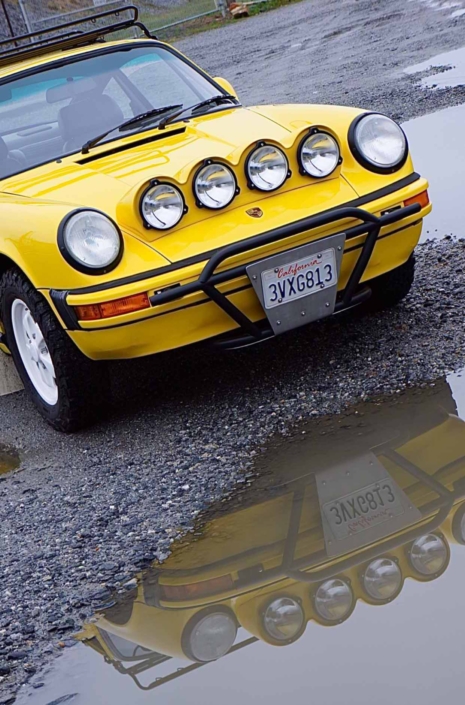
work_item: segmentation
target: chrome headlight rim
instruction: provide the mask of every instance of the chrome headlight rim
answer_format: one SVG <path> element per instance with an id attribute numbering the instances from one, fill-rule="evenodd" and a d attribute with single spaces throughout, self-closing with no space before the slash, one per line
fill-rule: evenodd
<path id="1" fill-rule="evenodd" d="M 312 599 L 314 612 L 314 617 L 315 621 L 323 625 L 334 626 L 344 623 L 353 613 L 357 603 L 357 599 L 353 589 L 351 579 L 343 575 L 339 575 L 322 581 L 316 586 L 312 595 Z M 351 599 L 351 604 L 347 612 L 343 616 L 333 619 L 325 617 L 319 610 L 317 606 L 317 597 L 319 591 L 323 586 L 336 581 L 342 582 L 346 588 L 348 588 Z"/>
<path id="2" fill-rule="evenodd" d="M 113 271 L 120 263 L 124 254 L 124 240 L 120 228 L 114 220 L 104 212 L 94 208 L 83 208 L 77 208 L 71 211 L 63 218 L 58 227 L 57 242 L 60 252 L 66 262 L 76 270 L 82 273 L 94 275 L 102 275 Z M 95 213 L 105 218 L 114 228 L 118 236 L 119 242 L 119 251 L 116 257 L 109 263 L 103 266 L 99 266 L 87 265 L 80 260 L 75 258 L 69 249 L 66 242 L 66 228 L 70 221 L 79 213 Z"/>
<path id="3" fill-rule="evenodd" d="M 202 209 L 205 208 L 214 212 L 223 210 L 231 205 L 240 193 L 240 189 L 238 185 L 237 177 L 232 168 L 229 164 L 225 163 L 218 159 L 207 159 L 197 169 L 194 174 L 192 181 L 192 188 L 197 207 Z M 233 178 L 235 186 L 234 189 L 234 194 L 230 201 L 221 206 L 215 207 L 207 205 L 200 201 L 196 187 L 198 178 L 200 174 L 206 167 L 216 165 L 214 164 L 220 165 L 230 172 Z"/>
<path id="4" fill-rule="evenodd" d="M 406 547 L 406 551 L 408 562 L 413 574 L 414 579 L 421 582 L 428 582 L 436 579 L 445 573 L 450 563 L 450 545 L 444 534 L 438 531 L 432 531 L 419 536 L 415 539 Z M 433 536 L 442 542 L 446 550 L 446 556 L 443 564 L 440 569 L 432 573 L 421 572 L 412 561 L 411 554 L 415 544 L 421 540 L 430 536 Z"/>
<path id="5" fill-rule="evenodd" d="M 342 163 L 342 159 L 340 147 L 338 140 L 327 130 L 314 127 L 308 132 L 304 136 L 299 143 L 297 154 L 297 158 L 299 166 L 300 175 L 307 177 L 317 179 L 325 179 L 332 175 Z M 338 150 L 338 159 L 336 165 L 331 171 L 324 175 L 317 175 L 309 173 L 305 168 L 302 157 L 303 148 L 308 139 L 318 134 L 321 134 L 330 137 L 334 142 Z"/>
<path id="6" fill-rule="evenodd" d="M 266 641 L 272 645 L 279 646 L 285 646 L 294 643 L 302 636 L 305 631 L 307 626 L 307 622 L 301 599 L 297 596 L 288 594 L 280 594 L 274 596 L 265 603 L 261 611 L 261 625 L 263 632 L 266 636 Z M 302 625 L 295 635 L 289 638 L 279 639 L 270 634 L 265 625 L 265 620 L 267 612 L 272 605 L 276 602 L 283 599 L 292 601 L 294 603 L 299 607 L 302 617 Z"/>
<path id="7" fill-rule="evenodd" d="M 139 211 L 144 227 L 149 230 L 153 230 L 157 232 L 168 232 L 178 226 L 181 221 L 188 211 L 188 208 L 185 201 L 184 195 L 179 187 L 167 180 L 161 179 L 153 179 L 147 187 L 143 191 L 139 200 Z M 149 192 L 154 188 L 158 186 L 163 186 L 165 185 L 171 187 L 177 192 L 181 199 L 183 205 L 182 208 L 182 213 L 178 221 L 169 227 L 163 228 L 159 228 L 146 220 L 143 210 L 143 206 L 144 200 Z"/>
<path id="8" fill-rule="evenodd" d="M 409 155 L 409 147 L 407 138 L 405 132 L 398 123 L 382 113 L 374 112 L 366 112 L 357 116 L 352 122 L 349 128 L 348 137 L 348 143 L 351 151 L 356 160 L 366 169 L 375 173 L 382 174 L 388 174 L 398 172 L 405 164 Z M 367 117 L 372 115 L 379 116 L 392 121 L 398 128 L 404 137 L 405 143 L 404 153 L 401 159 L 394 165 L 384 167 L 375 163 L 366 157 L 359 147 L 356 134 L 359 123 Z"/>
<path id="9" fill-rule="evenodd" d="M 292 175 L 290 168 L 289 159 L 282 148 L 270 142 L 260 141 L 251 148 L 245 162 L 245 173 L 247 184 L 249 189 L 258 191 L 261 193 L 273 193 L 283 187 L 286 182 Z M 255 152 L 264 147 L 271 147 L 280 152 L 284 157 L 287 167 L 286 175 L 284 181 L 277 186 L 271 189 L 262 189 L 253 183 L 250 176 L 249 167 L 250 163 Z"/>
<path id="10" fill-rule="evenodd" d="M 391 555 L 382 555 L 367 562 L 364 567 L 360 575 L 359 574 L 360 583 L 363 589 L 363 600 L 374 605 L 380 605 L 387 604 L 395 600 L 400 594 L 404 586 L 405 578 L 400 567 L 398 558 Z M 396 565 L 400 576 L 399 586 L 393 594 L 386 598 L 379 598 L 370 593 L 365 580 L 366 571 L 378 560 L 386 560 Z"/>
<path id="11" fill-rule="evenodd" d="M 236 639 L 239 625 L 236 617 L 233 611 L 227 607 L 220 605 L 212 605 L 201 610 L 192 616 L 185 626 L 181 638 L 181 647 L 184 654 L 188 659 L 196 663 L 208 663 L 223 658 L 231 649 Z M 202 660 L 196 657 L 192 647 L 191 638 L 197 626 L 206 618 L 215 614 L 221 614 L 230 619 L 235 624 L 235 636 L 232 643 L 224 654 L 210 660 Z"/>

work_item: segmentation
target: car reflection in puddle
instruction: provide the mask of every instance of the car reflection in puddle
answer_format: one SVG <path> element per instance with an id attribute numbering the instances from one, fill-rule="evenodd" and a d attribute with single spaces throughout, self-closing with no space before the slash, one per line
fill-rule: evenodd
<path id="1" fill-rule="evenodd" d="M 89 649 L 73 649 L 55 665 L 44 703 L 67 692 L 59 685 L 63 661 L 73 678 L 84 702 L 143 703 L 153 700 L 148 693 L 157 689 L 157 702 L 237 702 L 238 697 L 278 703 L 284 697 L 300 703 L 311 678 L 313 694 L 328 705 L 344 695 L 345 702 L 371 703 L 372 691 L 384 679 L 382 703 L 395 703 L 397 689 L 415 690 L 424 703 L 436 702 L 446 673 L 452 693 L 464 679 L 461 658 L 462 589 L 465 566 L 465 427 L 447 381 L 381 401 L 362 404 L 341 416 L 323 419 L 300 427 L 293 438 L 271 444 L 260 457 L 258 478 L 253 486 L 207 522 L 201 540 L 183 540 L 166 562 L 140 574 L 130 597 L 98 612 L 76 637 Z M 436 653 L 434 669 L 425 668 L 427 649 Z M 460 388 L 462 377 L 455 376 L 454 387 Z M 38 702 L 41 691 L 26 700 Z M 446 572 L 453 580 L 439 580 Z"/>
<path id="2" fill-rule="evenodd" d="M 7 473 L 17 468 L 20 464 L 20 460 L 19 456 L 17 452 L 0 444 L 0 475 Z"/>

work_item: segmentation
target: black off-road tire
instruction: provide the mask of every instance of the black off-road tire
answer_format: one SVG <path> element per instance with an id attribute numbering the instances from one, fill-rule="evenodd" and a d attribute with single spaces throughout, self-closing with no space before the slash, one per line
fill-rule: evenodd
<path id="1" fill-rule="evenodd" d="M 377 311 L 394 307 L 398 305 L 409 293 L 412 287 L 414 281 L 415 267 L 415 259 L 413 254 L 405 264 L 377 278 L 372 280 L 368 283 L 372 290 L 372 294 L 366 306 L 373 311 Z"/>
<path id="2" fill-rule="evenodd" d="M 63 432 L 74 432 L 91 424 L 100 418 L 110 398 L 110 389 L 108 369 L 105 362 L 94 362 L 83 355 L 74 344 L 59 323 L 45 298 L 36 290 L 25 276 L 18 269 L 11 269 L 4 273 L 0 280 L 0 319 L 3 323 L 6 335 L 6 341 L 26 391 L 45 420 L 56 429 Z M 41 330 L 54 365 L 58 390 L 58 402 L 52 406 L 44 401 L 31 381 L 22 361 L 16 342 L 11 317 L 11 307 L 16 298 L 24 301 Z"/>

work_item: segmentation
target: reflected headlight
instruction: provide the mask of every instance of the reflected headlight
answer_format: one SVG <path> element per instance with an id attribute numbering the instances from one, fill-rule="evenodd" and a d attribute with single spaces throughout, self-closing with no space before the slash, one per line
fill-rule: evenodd
<path id="1" fill-rule="evenodd" d="M 301 633 L 305 623 L 305 619 L 303 610 L 300 604 L 294 599 L 286 597 L 281 597 L 270 603 L 266 609 L 263 618 L 263 626 L 266 633 L 271 639 L 280 642 L 289 642 L 295 640 Z"/>
<path id="2" fill-rule="evenodd" d="M 300 145 L 298 156 L 302 172 L 307 174 L 316 178 L 322 178 L 331 174 L 339 164 L 340 154 L 338 145 L 335 139 L 330 135 L 326 133 L 317 131 L 305 138 Z"/>
<path id="3" fill-rule="evenodd" d="M 427 577 L 433 577 L 444 571 L 447 566 L 449 559 L 449 550 L 447 545 L 441 537 L 435 534 L 428 534 L 415 540 L 411 546 L 409 554 L 410 563 L 415 570 L 421 575 Z"/>
<path id="4" fill-rule="evenodd" d="M 183 197 L 180 191 L 175 187 L 170 184 L 154 182 L 152 186 L 143 194 L 141 201 L 141 211 L 145 224 L 150 227 L 161 230 L 166 230 L 173 227 L 178 224 L 186 210 Z"/>
<path id="5" fill-rule="evenodd" d="M 120 262 L 123 252 L 123 243 L 121 234 L 115 223 L 108 217 L 99 211 L 91 210 L 77 210 L 65 217 L 58 230 L 58 245 L 63 256 L 72 266 L 80 271 L 93 274 L 101 274 L 112 270 Z"/>
<path id="6" fill-rule="evenodd" d="M 261 145 L 251 153 L 247 161 L 246 170 L 246 174 L 250 184 L 263 191 L 272 191 L 278 189 L 285 181 L 288 176 L 289 170 L 288 162 L 284 153 L 278 148 L 271 145 Z"/>
<path id="7" fill-rule="evenodd" d="M 394 171 L 402 166 L 407 157 L 408 151 L 407 141 L 404 133 L 397 123 L 383 115 L 374 113 L 361 115 L 355 119 L 350 127 L 348 136 L 350 148 L 358 161 L 365 167 L 374 171 L 387 172 Z"/>
<path id="8" fill-rule="evenodd" d="M 462 505 L 457 511 L 453 519 L 452 524 L 452 531 L 455 541 L 462 545 L 465 545 L 465 505 Z"/>
<path id="9" fill-rule="evenodd" d="M 237 625 L 233 615 L 220 610 L 207 613 L 197 613 L 186 628 L 186 632 L 183 636 L 183 649 L 186 655 L 194 661 L 203 662 L 208 662 L 219 659 L 228 653 L 235 641 L 237 633 Z"/>
<path id="10" fill-rule="evenodd" d="M 353 610 L 355 605 L 355 599 L 350 585 L 345 581 L 341 579 L 332 579 L 326 581 L 319 586 L 314 598 L 315 609 L 320 617 L 327 622 L 340 622 L 347 618 Z"/>
<path id="11" fill-rule="evenodd" d="M 398 564 L 389 558 L 380 558 L 373 560 L 367 567 L 363 579 L 363 584 L 368 596 L 376 600 L 389 600 L 394 598 L 400 591 L 402 584 L 402 576 Z"/>
<path id="12" fill-rule="evenodd" d="M 206 207 L 213 209 L 220 209 L 225 207 L 230 204 L 236 195 L 237 187 L 236 179 L 231 169 L 220 163 L 211 163 L 201 168 L 197 174 L 194 181 L 194 189 L 195 195 L 199 203 Z"/>

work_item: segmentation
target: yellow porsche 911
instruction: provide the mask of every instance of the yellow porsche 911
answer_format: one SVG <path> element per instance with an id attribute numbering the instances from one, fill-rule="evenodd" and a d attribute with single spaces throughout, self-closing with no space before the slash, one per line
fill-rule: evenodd
<path id="1" fill-rule="evenodd" d="M 212 78 L 173 48 L 155 39 L 139 21 L 136 7 L 129 6 L 11 40 L 0 42 L 0 347 L 12 355 L 25 386 L 43 416 L 58 430 L 73 431 L 91 420 L 108 388 L 106 360 L 141 357 L 210 339 L 223 347 L 239 347 L 282 333 L 371 299 L 378 306 L 393 306 L 407 295 L 414 277 L 413 251 L 419 240 L 423 218 L 430 210 L 426 181 L 414 171 L 403 130 L 387 116 L 358 109 L 320 105 L 276 105 L 244 108 L 226 79 Z M 141 37 L 104 42 L 111 35 L 137 29 Z"/>

